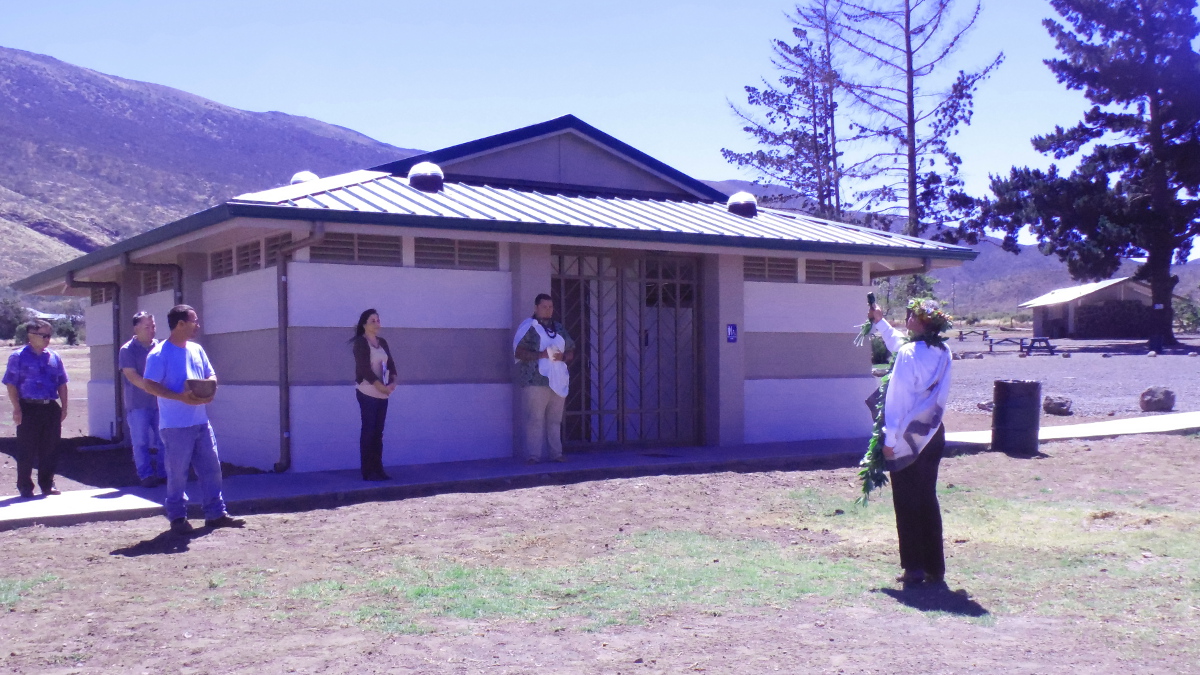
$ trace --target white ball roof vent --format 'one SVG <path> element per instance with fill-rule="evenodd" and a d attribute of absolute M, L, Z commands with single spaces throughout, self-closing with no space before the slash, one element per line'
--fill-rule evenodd
<path fill-rule="evenodd" d="M 757 213 L 757 200 L 755 196 L 749 192 L 741 191 L 729 197 L 727 204 L 727 210 L 733 214 L 745 217 L 755 217 Z"/>
<path fill-rule="evenodd" d="M 441 169 L 436 164 L 429 162 L 420 162 L 411 168 L 408 173 L 408 180 L 411 187 L 424 192 L 435 193 L 440 191 L 443 187 L 444 175 Z"/>
<path fill-rule="evenodd" d="M 290 181 L 292 185 L 303 183 L 315 180 L 319 178 L 316 174 L 310 171 L 301 171 L 295 174 L 294 174 Z"/>

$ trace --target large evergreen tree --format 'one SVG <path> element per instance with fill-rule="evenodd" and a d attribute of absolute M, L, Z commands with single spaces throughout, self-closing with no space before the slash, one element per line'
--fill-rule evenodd
<path fill-rule="evenodd" d="M 1039 238 L 1041 252 L 1058 256 L 1077 280 L 1110 278 L 1125 258 L 1145 258 L 1134 276 L 1150 284 L 1155 311 L 1152 344 L 1173 343 L 1171 299 L 1178 280 L 1170 271 L 1171 262 L 1186 262 L 1200 226 L 1200 60 L 1192 45 L 1198 34 L 1194 0 L 1050 0 L 1063 21 L 1043 21 L 1064 58 L 1045 61 L 1062 85 L 1081 92 L 1094 105 L 1076 126 L 1032 139 L 1035 148 L 1060 160 L 1087 150 L 1072 174 L 1063 176 L 1055 165 L 1045 171 L 1014 167 L 1007 178 L 992 177 L 995 201 L 985 204 L 978 226 L 1005 229 L 1005 247 L 1015 251 L 1017 231 L 1026 226 Z"/>
<path fill-rule="evenodd" d="M 822 218 L 842 219 L 842 183 L 844 168 L 840 163 L 837 130 L 837 99 L 838 75 L 833 59 L 840 0 L 813 0 L 809 6 L 800 7 L 789 17 L 795 42 L 774 39 L 772 64 L 780 74 L 777 83 L 764 80 L 762 87 L 745 86 L 749 110 L 730 105 L 745 124 L 743 130 L 753 136 L 760 147 L 746 153 L 723 148 L 722 153 L 726 160 L 740 167 L 750 167 L 760 174 L 759 183 L 785 186 L 800 194 L 807 203 L 805 208 Z M 764 198 L 788 201 L 791 195 Z"/>

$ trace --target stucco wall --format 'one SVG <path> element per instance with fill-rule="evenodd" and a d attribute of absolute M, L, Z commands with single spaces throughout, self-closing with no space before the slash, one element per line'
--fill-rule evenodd
<path fill-rule="evenodd" d="M 512 385 L 506 384 L 487 384 L 400 385 L 390 399 L 384 438 L 384 465 L 396 465 L 507 457 L 512 455 Z M 292 388 L 293 471 L 309 471 L 358 468 L 359 464 L 358 434 L 360 426 L 358 406 L 351 387 L 342 386 L 298 386 Z"/>
<path fill-rule="evenodd" d="M 154 315 L 156 326 L 155 337 L 161 340 L 167 338 L 170 333 L 167 317 L 170 310 L 174 305 L 174 290 L 168 289 L 156 293 L 139 296 L 136 303 L 136 312 L 146 311 Z M 132 336 L 133 330 L 131 321 L 128 330 L 123 331 L 123 335 Z"/>
<path fill-rule="evenodd" d="M 745 438 L 746 443 L 869 436 L 872 421 L 864 400 L 878 384 L 870 374 L 870 351 L 851 345 L 858 326 L 866 319 L 866 287 L 791 283 L 745 282 L 745 392 L 744 396 Z"/>

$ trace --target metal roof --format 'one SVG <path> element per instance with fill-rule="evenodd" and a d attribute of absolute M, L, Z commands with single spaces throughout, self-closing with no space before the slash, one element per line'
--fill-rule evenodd
<path fill-rule="evenodd" d="M 759 208 L 757 216 L 748 218 L 728 213 L 724 204 L 693 201 L 560 194 L 552 190 L 522 190 L 447 182 L 439 193 L 425 193 L 409 186 L 407 180 L 384 172 L 364 170 L 243 195 L 209 209 L 121 241 L 13 283 L 17 290 L 33 290 L 64 279 L 68 274 L 238 217 L 348 223 L 363 223 L 424 228 L 590 238 L 595 239 L 896 257 L 973 260 L 978 253 L 970 249 L 779 210 Z"/>
<path fill-rule="evenodd" d="M 1131 279 L 1130 277 L 1122 277 L 1076 286 L 1056 289 L 1048 293 L 1018 305 L 1018 307 L 1027 308 L 1060 304 L 1081 298 L 1103 289 Z"/>
<path fill-rule="evenodd" d="M 385 172 L 359 171 L 352 173 L 235 197 L 230 204 L 255 204 L 287 210 L 338 212 L 360 216 L 393 216 L 422 219 L 422 225 L 437 227 L 431 221 L 451 219 L 455 228 L 558 234 L 573 236 L 638 239 L 714 245 L 973 260 L 977 254 L 970 249 L 863 227 L 833 222 L 797 213 L 759 208 L 757 216 L 747 218 L 729 213 L 724 204 L 693 201 L 558 194 L 552 191 L 525 190 L 447 182 L 439 193 L 428 193 L 410 187 L 407 180 Z"/>

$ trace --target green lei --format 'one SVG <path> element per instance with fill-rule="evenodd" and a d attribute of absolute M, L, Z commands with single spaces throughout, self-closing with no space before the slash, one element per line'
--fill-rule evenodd
<path fill-rule="evenodd" d="M 893 353 L 887 365 L 888 373 L 881 378 L 876 406 L 873 429 L 866 453 L 860 461 L 858 475 L 862 485 L 862 494 L 855 502 L 861 506 L 868 506 L 870 493 L 887 485 L 889 481 L 886 469 L 886 461 L 883 454 L 885 409 L 886 394 L 895 361 L 895 354 Z M 924 342 L 931 347 L 945 349 L 946 338 L 935 332 L 907 338 L 905 342 Z"/>

